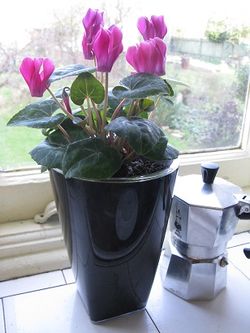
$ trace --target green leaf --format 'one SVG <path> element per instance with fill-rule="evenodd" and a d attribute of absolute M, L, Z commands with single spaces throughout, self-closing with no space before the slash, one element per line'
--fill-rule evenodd
<path fill-rule="evenodd" d="M 108 93 L 108 104 L 111 109 L 115 109 L 120 103 L 122 99 L 117 98 L 113 93 L 114 92 L 110 91 Z M 123 105 L 127 105 L 131 103 L 132 102 L 128 99 L 125 100 Z M 124 89 L 123 86 L 122 89 Z"/>
<path fill-rule="evenodd" d="M 73 64 L 60 68 L 56 69 L 50 77 L 49 79 L 49 83 L 51 83 L 55 81 L 60 80 L 66 77 L 72 76 L 76 76 L 84 72 L 94 72 L 95 70 L 95 68 L 89 68 L 81 64 Z"/>
<path fill-rule="evenodd" d="M 157 160 L 161 160 L 166 159 L 165 152 L 167 145 L 168 141 L 164 133 L 157 125 L 146 119 L 134 118 L 128 119 L 124 117 L 118 117 L 112 121 L 105 128 L 105 129 L 114 133 L 118 136 L 126 139 L 130 146 L 134 149 L 137 154 L 142 155 L 150 159 Z"/>
<path fill-rule="evenodd" d="M 30 153 L 31 157 L 35 160 L 37 164 L 42 165 L 42 166 L 48 168 L 46 169 L 57 168 L 62 169 L 62 162 L 66 147 L 62 147 L 57 145 L 54 145 L 50 144 L 46 139 L 45 141 L 36 146 Z"/>
<path fill-rule="evenodd" d="M 81 105 L 83 104 L 85 99 L 88 97 L 93 100 L 96 104 L 100 104 L 104 99 L 105 91 L 104 93 L 104 88 L 101 82 L 94 77 L 91 73 L 82 73 L 76 78 L 72 84 L 71 89 L 71 100 L 77 105 Z"/>
<path fill-rule="evenodd" d="M 176 159 L 178 156 L 179 155 L 179 151 L 172 146 L 168 144 L 165 155 L 166 155 L 166 159 L 171 160 Z"/>
<path fill-rule="evenodd" d="M 173 93 L 173 91 L 169 84 L 163 79 L 157 76 L 151 74 L 141 73 L 136 74 L 132 75 L 125 78 L 120 82 L 121 86 L 114 87 L 113 93 L 116 97 L 120 99 L 125 98 L 131 98 L 136 99 L 145 98 L 151 96 L 162 94 L 171 96 Z"/>
<path fill-rule="evenodd" d="M 72 123 L 73 122 L 69 119 L 65 119 L 65 120 L 61 125 L 67 132 L 69 135 L 71 142 L 74 142 L 83 139 L 87 138 L 88 136 L 81 127 L 78 126 Z M 48 133 L 47 139 L 50 144 L 54 144 L 58 145 L 63 146 L 68 144 L 68 142 L 62 133 L 59 129 L 57 129 L 52 132 Z"/>
<path fill-rule="evenodd" d="M 79 178 L 102 179 L 112 177 L 115 173 L 121 166 L 122 161 L 120 153 L 116 150 L 105 143 L 102 139 L 98 138 L 90 138 L 88 139 L 81 140 L 71 144 L 68 146 L 63 160 L 63 171 L 66 178 L 76 177 Z"/>
<path fill-rule="evenodd" d="M 140 100 L 140 110 L 146 112 L 150 112 L 154 110 L 155 108 L 155 104 L 153 100 L 147 98 L 145 99 Z"/>
<path fill-rule="evenodd" d="M 174 91 L 172 87 L 167 80 L 164 79 L 165 84 L 168 86 L 168 93 L 166 94 L 163 95 L 165 96 L 172 96 L 170 97 L 174 96 Z"/>
<path fill-rule="evenodd" d="M 171 99 L 164 96 L 162 96 L 161 99 L 162 101 L 171 106 L 175 105 L 174 104 L 174 103 Z"/>
<path fill-rule="evenodd" d="M 189 87 L 189 85 L 181 81 L 170 78 L 168 78 L 164 81 L 166 82 L 166 81 L 171 85 L 182 85 L 188 87 Z"/>
<path fill-rule="evenodd" d="M 11 118 L 7 124 L 9 126 L 25 126 L 35 128 L 53 128 L 60 124 L 65 118 L 65 114 L 59 113 L 53 116 L 52 115 L 59 107 L 55 101 L 51 99 L 47 99 L 42 101 L 34 103 L 28 105 L 23 109 L 21 110 Z"/>
<path fill-rule="evenodd" d="M 45 172 L 49 169 L 47 167 L 43 166 L 41 166 L 41 173 Z"/>

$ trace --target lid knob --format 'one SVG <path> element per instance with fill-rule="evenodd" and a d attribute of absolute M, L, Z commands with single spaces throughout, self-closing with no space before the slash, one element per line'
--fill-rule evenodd
<path fill-rule="evenodd" d="M 201 172 L 203 180 L 204 183 L 208 184 L 212 184 L 214 181 L 216 175 L 219 169 L 219 165 L 217 163 L 207 162 L 201 164 Z"/>

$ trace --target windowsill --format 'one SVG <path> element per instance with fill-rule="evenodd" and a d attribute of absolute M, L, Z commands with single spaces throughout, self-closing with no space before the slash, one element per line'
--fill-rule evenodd
<path fill-rule="evenodd" d="M 34 168 L 26 170 L 4 172 L 0 173 L 0 199 L 1 205 L 0 224 L 8 222 L 32 219 L 37 214 L 43 212 L 48 203 L 54 200 L 48 172 L 44 173 L 40 173 L 40 168 Z"/>
<path fill-rule="evenodd" d="M 61 227 L 58 221 L 42 224 L 37 224 L 32 220 L 12 222 L 1 224 L 0 247 L 0 263 L 1 267 L 0 276 L 0 281 L 7 280 L 11 278 L 14 278 L 46 272 L 69 267 L 69 261 L 62 234 Z"/>

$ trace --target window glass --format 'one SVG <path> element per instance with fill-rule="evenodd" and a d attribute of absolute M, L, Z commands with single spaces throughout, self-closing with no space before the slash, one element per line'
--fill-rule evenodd
<path fill-rule="evenodd" d="M 164 130 L 172 143 L 182 152 L 199 151 L 240 147 L 243 127 L 249 74 L 249 52 L 250 46 L 249 3 L 244 0 L 234 2 L 209 0 L 205 2 L 192 0 L 188 1 L 176 0 L 168 3 L 164 0 L 151 2 L 127 0 L 92 1 L 86 4 L 78 0 L 44 0 L 39 9 L 36 2 L 28 0 L 17 2 L 4 2 L 0 15 L 0 168 L 5 168 L 21 166 L 32 163 L 28 153 L 43 138 L 39 130 L 6 127 L 7 120 L 15 113 L 32 100 L 27 87 L 18 71 L 19 64 L 24 56 L 47 56 L 54 60 L 57 67 L 73 63 L 84 63 L 81 48 L 81 42 L 83 30 L 81 20 L 88 7 L 103 9 L 105 13 L 105 21 L 107 25 L 115 23 L 122 27 L 124 38 L 124 51 L 129 46 L 140 41 L 140 36 L 135 25 L 139 16 L 164 15 L 168 28 L 167 40 L 168 44 L 167 69 L 167 77 L 182 81 L 187 84 L 175 86 L 174 106 L 164 101 L 159 102 L 157 112 L 151 116 Z M 130 73 L 131 69 L 121 57 L 112 71 L 113 77 L 111 82 L 118 83 L 119 79 Z"/>

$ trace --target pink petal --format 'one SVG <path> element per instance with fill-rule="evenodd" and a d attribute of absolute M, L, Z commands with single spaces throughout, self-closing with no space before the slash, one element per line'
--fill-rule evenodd
<path fill-rule="evenodd" d="M 93 48 L 95 55 L 97 63 L 97 70 L 103 72 L 110 72 L 114 63 L 122 51 L 123 50 L 122 41 L 122 33 L 119 28 L 115 26 L 111 26 L 108 30 L 101 28 L 95 39 L 93 44 Z"/>
<path fill-rule="evenodd" d="M 82 46 L 83 54 L 85 59 L 90 60 L 94 58 L 93 50 L 92 49 L 92 45 L 93 43 L 88 42 L 86 35 L 87 34 L 84 34 L 82 42 Z"/>
<path fill-rule="evenodd" d="M 146 73 L 158 75 L 162 75 L 165 74 L 166 45 L 160 38 L 156 37 L 147 41 L 144 41 L 139 44 L 135 46 L 129 47 L 126 54 L 126 59 L 134 68 L 138 73 Z"/>
<path fill-rule="evenodd" d="M 137 71 L 138 71 L 137 68 L 136 58 L 137 50 L 136 46 L 132 46 L 128 48 L 126 54 L 126 59 L 129 64 Z"/>
<path fill-rule="evenodd" d="M 113 26 L 108 29 L 110 32 L 110 36 L 109 47 L 108 52 L 112 59 L 111 60 L 112 64 L 113 64 L 123 50 L 122 39 L 122 33 L 120 29 L 117 26 Z"/>
<path fill-rule="evenodd" d="M 146 40 L 147 40 L 154 37 L 154 29 L 153 24 L 149 21 L 147 17 L 140 17 L 138 20 L 137 25 L 138 29 L 142 35 L 145 41 Z"/>
<path fill-rule="evenodd" d="M 101 28 L 93 44 L 93 48 L 97 63 L 97 70 L 100 71 L 106 71 L 106 64 L 108 60 L 109 37 L 109 34 L 105 29 Z"/>
<path fill-rule="evenodd" d="M 157 16 L 153 15 L 152 17 L 151 15 L 151 20 L 154 26 L 155 32 L 155 36 L 153 37 L 158 37 L 162 39 L 164 38 L 167 33 L 167 27 L 164 21 L 164 16 Z"/>
<path fill-rule="evenodd" d="M 51 59 L 47 58 L 46 57 L 43 61 L 43 79 L 44 81 L 48 81 L 48 80 L 53 72 L 55 68 L 54 64 Z"/>
<path fill-rule="evenodd" d="M 30 80 L 32 76 L 32 74 L 34 70 L 34 63 L 32 58 L 28 57 L 24 58 L 21 64 L 19 69 L 27 84 Z"/>
<path fill-rule="evenodd" d="M 166 49 L 167 49 L 166 45 L 163 41 L 163 40 L 157 37 L 156 37 L 152 40 L 152 44 L 154 45 L 154 50 L 157 54 L 157 58 L 155 70 L 155 74 L 160 75 L 160 76 L 165 74 L 165 70 L 166 54 Z"/>
<path fill-rule="evenodd" d="M 167 47 L 163 40 L 157 37 L 155 37 L 152 41 L 155 46 L 158 50 L 158 52 L 160 52 L 163 58 L 164 57 L 166 56 L 166 54 Z"/>
<path fill-rule="evenodd" d="M 139 71 L 143 73 L 152 73 L 153 69 L 152 65 L 153 66 L 154 65 L 151 59 L 152 50 L 151 49 L 151 44 L 147 41 L 140 43 L 138 50 L 137 60 L 139 68 Z"/>
<path fill-rule="evenodd" d="M 103 12 L 99 12 L 99 10 L 93 10 L 90 8 L 89 8 L 85 16 L 82 21 L 84 26 L 85 30 L 88 30 L 91 26 L 95 25 L 102 25 L 103 23 Z"/>

